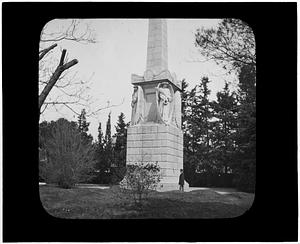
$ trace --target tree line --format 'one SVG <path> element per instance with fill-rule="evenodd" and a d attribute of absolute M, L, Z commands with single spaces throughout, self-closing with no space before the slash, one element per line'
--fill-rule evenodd
<path fill-rule="evenodd" d="M 111 114 L 109 113 L 104 135 L 101 123 L 99 123 L 98 130 L 98 137 L 95 141 L 90 133 L 88 135 L 89 122 L 87 122 L 85 109 L 84 108 L 78 117 L 78 121 L 69 121 L 63 118 L 51 122 L 43 121 L 39 126 L 39 144 L 40 162 L 39 167 L 40 177 L 40 181 L 45 181 L 48 183 L 55 183 L 65 187 L 72 187 L 78 183 L 114 184 L 122 180 L 125 174 L 126 158 L 126 148 L 127 128 L 130 123 L 125 123 L 125 116 L 122 112 L 118 117 L 117 125 L 115 126 L 116 132 L 113 136 L 111 133 Z"/>
<path fill-rule="evenodd" d="M 230 92 L 228 82 L 226 82 L 223 90 L 218 92 L 216 101 L 211 101 L 208 99 L 210 92 L 207 85 L 210 81 L 207 77 L 203 77 L 198 85 L 189 91 L 187 91 L 187 84 L 183 82 L 183 120 L 184 142 L 184 166 L 187 178 L 192 184 L 206 176 L 211 179 L 222 174 L 227 175 L 231 175 L 232 180 L 231 185 L 246 191 L 255 191 L 256 164 L 256 63 L 255 40 L 254 32 L 249 25 L 238 19 L 223 19 L 216 28 L 204 29 L 198 29 L 195 34 L 195 44 L 202 56 L 219 64 L 229 73 L 235 73 L 238 79 L 238 89 L 234 92 Z M 223 182 L 223 186 L 229 182 Z M 202 177 L 196 177 L 201 174 L 202 172 Z"/>

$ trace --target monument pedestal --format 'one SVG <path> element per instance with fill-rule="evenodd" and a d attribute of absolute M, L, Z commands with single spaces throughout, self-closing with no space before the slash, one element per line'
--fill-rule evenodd
<path fill-rule="evenodd" d="M 179 186 L 178 184 L 180 171 L 183 167 L 183 134 L 181 130 L 174 126 L 154 123 L 148 123 L 146 124 L 141 124 L 129 127 L 127 133 L 127 148 L 126 163 L 130 164 L 142 162 L 145 163 L 158 163 L 162 178 L 157 190 L 163 191 L 170 190 L 178 190 Z"/>

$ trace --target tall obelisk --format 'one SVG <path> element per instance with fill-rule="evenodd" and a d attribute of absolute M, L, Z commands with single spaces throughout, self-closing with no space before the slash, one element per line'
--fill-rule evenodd
<path fill-rule="evenodd" d="M 168 68 L 168 53 L 167 46 L 168 48 L 167 41 L 167 24 L 166 19 L 150 19 L 149 21 L 148 38 L 147 55 L 147 59 L 146 70 L 151 70 L 156 74 L 160 73 L 161 71 L 169 69 Z"/>
<path fill-rule="evenodd" d="M 181 83 L 177 81 L 175 74 L 171 74 L 168 68 L 167 22 L 167 19 L 149 19 L 148 39 L 146 69 L 143 76 L 132 75 L 132 83 L 134 87 L 132 98 L 132 113 L 131 124 L 128 129 L 127 134 L 127 148 L 126 163 L 131 164 L 140 162 L 149 163 L 147 162 L 156 163 L 160 166 L 162 175 L 161 186 L 158 190 L 171 190 L 178 189 L 178 179 L 180 171 L 183 167 L 183 134 L 181 128 Z"/>

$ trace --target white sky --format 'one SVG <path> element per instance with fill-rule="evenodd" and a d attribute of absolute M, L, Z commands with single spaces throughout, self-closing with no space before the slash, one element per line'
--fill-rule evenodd
<path fill-rule="evenodd" d="M 108 101 L 112 104 L 120 104 L 124 98 L 122 105 L 103 110 L 95 117 L 88 117 L 87 119 L 90 124 L 89 131 L 96 140 L 97 136 L 97 129 L 100 121 L 102 124 L 102 129 L 104 133 L 108 114 L 111 110 L 112 128 L 114 134 L 115 128 L 117 118 L 122 111 L 125 115 L 127 123 L 130 119 L 131 113 L 131 108 L 130 104 L 133 87 L 131 83 L 131 74 L 143 75 L 146 68 L 146 60 L 148 29 L 148 19 L 96 19 L 94 20 L 84 20 L 95 32 L 97 36 L 97 43 L 85 45 L 68 41 L 58 42 L 58 48 L 50 54 L 59 57 L 61 48 L 67 49 L 68 57 L 69 61 L 74 58 L 78 59 L 79 63 L 71 68 L 70 72 L 77 72 L 76 76 L 81 79 L 86 80 L 92 76 L 92 84 L 88 90 L 89 94 L 94 100 L 98 100 L 94 108 L 105 107 Z M 197 28 L 206 27 L 215 27 L 219 20 L 215 19 L 168 19 L 168 66 L 170 71 L 175 73 L 179 80 L 185 78 L 190 88 L 198 84 L 202 76 L 208 76 L 211 81 L 209 87 L 212 91 L 211 99 L 214 99 L 216 92 L 221 90 L 224 86 L 224 79 L 230 81 L 234 81 L 235 77 L 224 76 L 225 71 L 212 62 L 200 62 L 196 60 L 203 60 L 194 44 L 194 34 Z M 61 117 L 77 121 L 77 116 L 69 110 L 65 109 L 60 110 L 60 113 L 52 109 L 45 112 L 41 117 L 41 121 L 46 120 L 55 120 Z M 50 31 L 57 31 L 63 20 L 53 20 L 48 25 Z"/>

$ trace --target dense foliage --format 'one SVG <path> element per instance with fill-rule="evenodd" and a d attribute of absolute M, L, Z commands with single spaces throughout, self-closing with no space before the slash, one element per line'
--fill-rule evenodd
<path fill-rule="evenodd" d="M 184 168 L 187 181 L 192 185 L 201 178 L 211 179 L 214 177 L 232 176 L 233 181 L 227 183 L 227 185 L 234 186 L 246 191 L 255 191 L 256 163 L 256 65 L 255 40 L 253 32 L 249 26 L 240 20 L 234 19 L 223 19 L 216 28 L 208 29 L 198 29 L 195 35 L 195 43 L 201 54 L 211 60 L 213 60 L 229 72 L 234 71 L 237 75 L 239 83 L 237 91 L 233 92 L 229 90 L 229 84 L 225 81 L 225 86 L 222 91 L 218 91 L 216 101 L 211 101 L 207 98 L 210 92 L 207 86 L 209 81 L 206 77 L 202 79 L 198 85 L 188 91 L 185 82 L 183 93 L 183 99 L 184 103 L 183 112 L 184 148 Z"/>
<path fill-rule="evenodd" d="M 72 188 L 76 183 L 85 182 L 93 177 L 94 167 L 95 162 L 93 159 L 93 146 L 90 144 L 86 144 L 83 140 L 80 132 L 75 125 L 64 119 L 59 119 L 54 125 L 51 131 L 50 137 L 44 141 L 44 150 L 46 150 L 47 158 L 40 163 L 40 176 L 48 183 L 54 183 L 64 188 Z"/>
<path fill-rule="evenodd" d="M 223 19 L 216 28 L 205 29 L 203 28 L 197 30 L 195 36 L 195 43 L 196 47 L 198 47 L 201 54 L 209 59 L 214 60 L 218 64 L 222 65 L 226 69 L 239 69 L 244 66 L 256 66 L 255 37 L 251 27 L 242 21 L 238 19 Z"/>
<path fill-rule="evenodd" d="M 103 133 L 100 122 L 98 129 L 98 137 L 96 141 L 93 141 L 93 137 L 88 133 L 89 122 L 87 120 L 84 108 L 78 118 L 77 122 L 64 119 L 49 122 L 45 121 L 40 123 L 39 138 L 39 155 L 40 159 L 39 170 L 40 172 L 39 177 L 40 181 L 58 183 L 57 178 L 59 174 L 64 175 L 64 178 L 70 178 L 68 169 L 70 161 L 64 159 L 68 156 L 64 155 L 53 160 L 53 152 L 58 150 L 59 145 L 64 146 L 71 143 L 74 146 L 64 149 L 66 152 L 74 155 L 80 152 L 88 160 L 93 162 L 93 167 L 89 164 L 83 164 L 82 168 L 86 167 L 89 172 L 89 177 L 85 177 L 83 171 L 79 171 L 80 176 L 75 176 L 76 180 L 70 179 L 70 183 L 63 186 L 70 187 L 80 182 L 88 183 L 109 184 L 114 184 L 120 182 L 124 177 L 126 170 L 126 146 L 127 128 L 130 123 L 125 123 L 125 117 L 123 113 L 120 114 L 116 127 L 116 131 L 115 135 L 111 136 L 111 126 L 110 113 L 107 121 L 105 134 Z M 82 152 L 83 148 L 87 152 Z"/>

